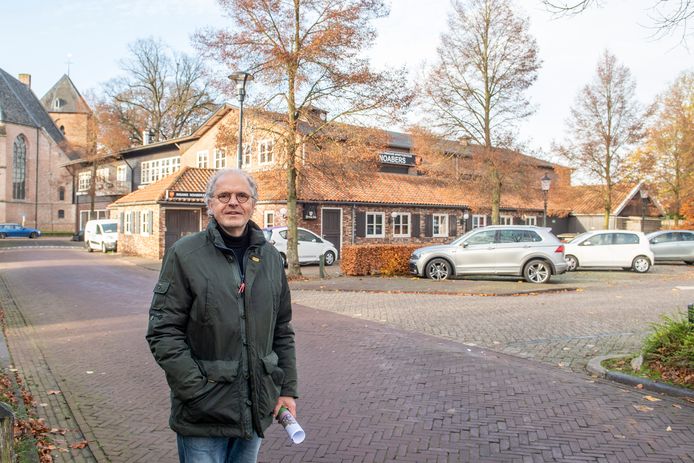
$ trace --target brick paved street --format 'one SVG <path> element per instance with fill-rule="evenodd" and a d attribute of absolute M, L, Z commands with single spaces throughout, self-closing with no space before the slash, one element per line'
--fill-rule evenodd
<path fill-rule="evenodd" d="M 624 297 L 626 303 L 645 307 L 625 314 L 621 299 L 609 307 L 611 292 L 598 293 L 585 300 L 606 302 L 581 309 L 581 293 L 499 298 L 374 293 L 345 293 L 295 289 L 295 303 L 316 305 L 322 297 L 322 308 L 349 313 L 350 317 L 296 304 L 295 312 L 302 397 L 299 402 L 299 418 L 308 433 L 306 443 L 291 446 L 277 424 L 272 426 L 261 453 L 262 462 L 378 462 L 555 461 L 694 462 L 694 405 L 661 395 L 658 402 L 647 401 L 641 391 L 591 379 L 586 375 L 428 335 L 421 331 L 480 344 L 478 338 L 507 343 L 522 342 L 524 351 L 531 342 L 600 333 L 613 337 L 627 328 L 634 332 L 654 316 L 655 303 L 640 300 L 661 286 L 654 278 L 638 282 L 645 292 Z M 0 252 L 0 275 L 8 289 L 0 301 L 8 315 L 8 339 L 11 352 L 35 396 L 49 405 L 43 412 L 49 420 L 77 421 L 97 461 L 132 462 L 176 462 L 173 435 L 167 428 L 168 394 L 161 371 L 154 364 L 143 339 L 150 296 L 157 273 L 119 258 L 75 250 L 21 250 Z M 468 340 L 468 325 L 484 326 L 485 311 L 491 315 L 490 325 L 500 325 Z M 86 452 L 54 453 L 58 461 L 95 461 Z M 540 327 L 542 308 L 563 309 L 560 315 Z M 668 301 L 673 307 L 686 297 L 669 289 Z M 45 392 L 50 388 L 61 389 L 66 404 Z M 609 316 L 610 309 L 621 309 L 627 324 Z M 580 309 L 594 322 L 582 321 Z M 81 437 L 74 428 L 68 439 Z M 523 334 L 513 338 L 514 327 Z"/>

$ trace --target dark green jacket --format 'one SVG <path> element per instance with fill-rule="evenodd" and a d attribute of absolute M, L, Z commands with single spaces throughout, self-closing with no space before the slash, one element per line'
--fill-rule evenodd
<path fill-rule="evenodd" d="M 260 437 L 273 420 L 272 413 L 279 395 L 298 397 L 294 334 L 290 321 L 292 317 L 290 295 L 281 257 L 274 247 L 266 241 L 262 231 L 251 221 L 250 247 L 245 255 L 245 290 L 240 293 L 241 279 L 239 267 L 232 253 L 227 253 L 215 220 L 211 217 L 208 230 L 178 240 L 167 252 L 153 296 L 146 339 L 155 358 L 164 371 L 171 390 L 172 404 L 170 426 L 176 432 L 186 436 L 221 436 L 249 438 L 254 429 Z"/>

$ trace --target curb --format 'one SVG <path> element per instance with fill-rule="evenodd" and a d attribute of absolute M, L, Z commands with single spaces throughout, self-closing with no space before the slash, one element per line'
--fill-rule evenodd
<path fill-rule="evenodd" d="M 601 362 L 610 359 L 630 357 L 630 355 L 619 354 L 621 355 L 608 355 L 595 357 L 589 361 L 586 368 L 589 372 L 606 379 L 632 386 L 642 385 L 644 389 L 677 397 L 681 397 L 694 398 L 694 391 L 684 388 L 663 383 L 645 378 L 641 378 L 623 373 L 611 371 L 601 366 Z"/>

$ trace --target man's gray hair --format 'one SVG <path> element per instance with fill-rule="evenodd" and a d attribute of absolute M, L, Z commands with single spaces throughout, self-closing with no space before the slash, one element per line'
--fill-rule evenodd
<path fill-rule="evenodd" d="M 204 200 L 207 207 L 207 212 L 208 216 L 213 216 L 213 215 L 210 209 L 210 201 L 213 197 L 216 188 L 216 184 L 221 177 L 232 174 L 240 176 L 246 179 L 247 182 L 251 191 L 251 198 L 254 202 L 257 201 L 258 195 L 256 182 L 251 175 L 242 169 L 234 168 L 226 168 L 217 171 L 209 180 L 207 186 Z"/>

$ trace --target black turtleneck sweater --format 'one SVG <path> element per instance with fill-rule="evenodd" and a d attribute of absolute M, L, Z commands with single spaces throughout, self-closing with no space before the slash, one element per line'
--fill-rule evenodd
<path fill-rule="evenodd" d="M 243 280 L 244 270 L 244 256 L 250 245 L 250 226 L 247 225 L 244 234 L 239 237 L 233 237 L 226 233 L 222 228 L 218 226 L 218 229 L 226 247 L 232 251 L 238 263 L 242 278 Z"/>

